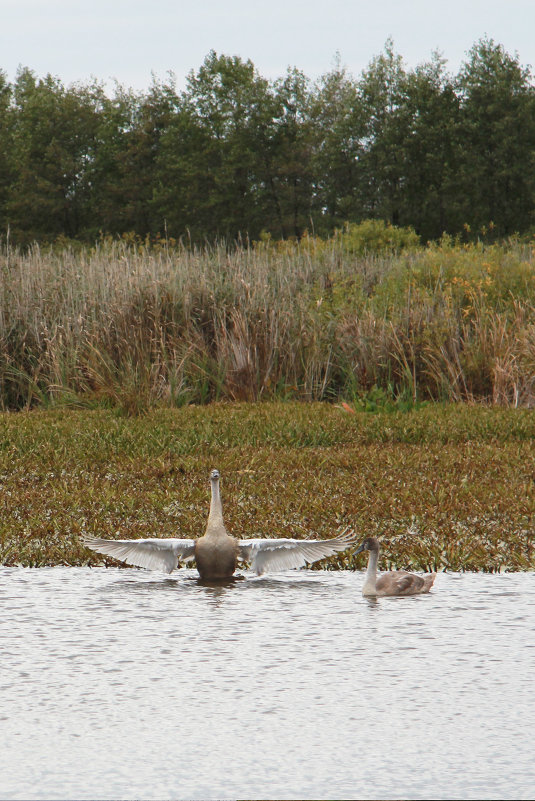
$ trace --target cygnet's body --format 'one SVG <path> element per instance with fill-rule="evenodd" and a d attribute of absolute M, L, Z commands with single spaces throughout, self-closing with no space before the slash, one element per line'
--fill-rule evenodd
<path fill-rule="evenodd" d="M 386 572 L 377 577 L 377 566 L 380 549 L 379 541 L 373 537 L 367 537 L 355 552 L 357 554 L 365 550 L 369 550 L 369 559 L 362 592 L 363 596 L 404 596 L 420 594 L 429 592 L 435 580 L 436 572 L 421 576 L 403 570 Z"/>
<path fill-rule="evenodd" d="M 250 563 L 252 569 L 259 575 L 271 571 L 282 571 L 303 566 L 342 551 L 356 543 L 355 532 L 347 530 L 328 540 L 264 539 L 237 540 L 228 534 L 224 524 L 219 485 L 219 471 L 213 470 L 210 476 L 211 486 L 211 499 L 210 510 L 205 535 L 197 539 L 156 538 L 133 540 L 108 540 L 97 538 L 86 538 L 83 543 L 93 550 L 113 557 L 129 564 L 170 573 L 177 568 L 181 560 L 195 559 L 201 579 L 214 580 L 230 578 L 235 571 L 239 560 Z"/>

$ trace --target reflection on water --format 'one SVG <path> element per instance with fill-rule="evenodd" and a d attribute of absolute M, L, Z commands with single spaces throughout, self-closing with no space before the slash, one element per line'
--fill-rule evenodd
<path fill-rule="evenodd" d="M 431 595 L 373 600 L 361 598 L 362 573 L 298 571 L 258 578 L 251 576 L 220 584 L 203 584 L 192 569 L 167 577 L 139 570 L 68 568 L 0 570 L 0 698 L 1 798 L 48 799 L 170 798 L 175 799 L 248 798 L 384 798 L 532 798 L 535 776 L 532 748 L 535 713 L 533 683 L 535 588 L 533 575 L 439 574 Z"/>

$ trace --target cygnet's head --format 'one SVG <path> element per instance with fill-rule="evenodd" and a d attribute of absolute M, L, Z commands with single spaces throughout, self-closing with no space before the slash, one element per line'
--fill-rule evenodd
<path fill-rule="evenodd" d="M 211 471 L 210 477 L 211 481 L 215 481 L 219 480 L 220 475 L 218 470 L 216 469 L 215 469 Z"/>
<path fill-rule="evenodd" d="M 371 551 L 378 551 L 380 546 L 379 545 L 379 541 L 374 537 L 367 537 L 355 552 L 356 555 L 361 552 L 366 550 Z"/>

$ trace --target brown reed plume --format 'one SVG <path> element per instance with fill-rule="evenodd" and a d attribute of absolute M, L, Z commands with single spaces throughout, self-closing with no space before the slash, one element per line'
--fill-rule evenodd
<path fill-rule="evenodd" d="M 134 414 L 155 405 L 172 406 L 222 399 L 241 400 L 282 397 L 316 400 L 363 396 L 378 389 L 394 400 L 402 397 L 413 403 L 424 399 L 464 400 L 514 406 L 533 406 L 535 391 L 535 281 L 532 249 L 516 242 L 486 248 L 443 243 L 402 253 L 356 255 L 338 242 L 305 238 L 302 243 L 264 243 L 260 246 L 187 248 L 179 245 L 157 249 L 118 241 L 104 241 L 90 250 L 43 251 L 36 246 L 25 252 L 4 248 L 0 256 L 0 404 L 3 409 L 62 402 L 112 405 Z"/>

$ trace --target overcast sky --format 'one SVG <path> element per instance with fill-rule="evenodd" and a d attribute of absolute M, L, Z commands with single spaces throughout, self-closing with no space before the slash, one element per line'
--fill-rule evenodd
<path fill-rule="evenodd" d="M 393 37 L 395 49 L 411 68 L 429 59 L 434 50 L 439 50 L 447 60 L 449 70 L 455 74 L 471 46 L 485 35 L 504 45 L 509 54 L 517 53 L 523 66 L 535 64 L 535 0 L 323 0 L 196 0 L 11 0 L 0 0 L 0 67 L 12 81 L 20 64 L 33 70 L 41 77 L 50 72 L 66 84 L 78 81 L 87 82 L 94 76 L 112 87 L 114 79 L 126 87 L 144 91 L 150 86 L 152 73 L 162 79 L 174 71 L 179 89 L 184 87 L 188 71 L 197 70 L 210 50 L 251 60 L 266 79 L 283 76 L 288 66 L 298 67 L 312 80 L 331 69 L 338 51 L 341 61 L 355 77 L 381 52 L 388 37 Z"/>

